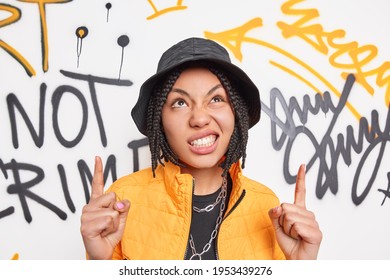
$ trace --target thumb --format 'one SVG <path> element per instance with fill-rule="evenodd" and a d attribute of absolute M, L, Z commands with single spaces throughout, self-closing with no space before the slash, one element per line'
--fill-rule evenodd
<path fill-rule="evenodd" d="M 107 238 L 109 242 L 112 247 L 111 249 L 113 249 L 120 241 L 123 235 L 125 229 L 126 223 L 127 218 L 130 207 L 130 201 L 128 200 L 123 200 L 119 201 L 114 202 L 114 210 L 116 210 L 119 214 L 119 216 L 114 219 L 115 221 L 115 228 L 114 228 L 110 230 L 105 233 L 104 232 L 100 235 L 103 237 Z"/>
<path fill-rule="evenodd" d="M 120 201 L 117 201 L 115 204 L 115 209 L 119 212 L 120 226 L 124 226 L 125 225 L 128 214 L 130 207 L 130 201 L 128 200 L 124 200 Z"/>
<path fill-rule="evenodd" d="M 270 209 L 268 213 L 275 230 L 276 231 L 280 230 L 281 228 L 280 224 L 279 223 L 279 219 L 282 213 L 282 210 L 280 206 L 277 206 L 271 209 Z"/>

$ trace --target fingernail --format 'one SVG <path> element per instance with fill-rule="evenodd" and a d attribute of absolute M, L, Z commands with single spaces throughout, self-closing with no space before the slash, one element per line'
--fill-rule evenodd
<path fill-rule="evenodd" d="M 117 202 L 116 206 L 118 210 L 119 210 L 123 209 L 125 205 L 121 202 Z"/>
<path fill-rule="evenodd" d="M 274 212 L 275 214 L 278 210 L 279 206 L 275 207 L 272 209 L 273 214 Z"/>

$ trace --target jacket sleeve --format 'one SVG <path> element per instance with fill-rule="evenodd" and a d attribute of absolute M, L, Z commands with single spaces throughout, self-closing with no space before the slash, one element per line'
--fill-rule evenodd
<path fill-rule="evenodd" d="M 121 242 L 119 242 L 116 246 L 113 253 L 112 258 L 112 260 L 123 260 L 124 258 L 122 252 L 121 246 Z"/>

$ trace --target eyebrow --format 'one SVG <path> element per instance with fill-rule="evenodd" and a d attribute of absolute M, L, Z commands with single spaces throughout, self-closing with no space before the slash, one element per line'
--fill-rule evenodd
<path fill-rule="evenodd" d="M 182 89 L 178 88 L 172 88 L 171 92 L 175 92 L 186 96 L 189 97 L 190 97 L 190 94 L 186 91 Z M 210 95 L 215 91 L 220 88 L 222 88 L 222 85 L 220 84 L 218 84 L 216 85 L 207 92 L 206 96 L 209 96 Z"/>

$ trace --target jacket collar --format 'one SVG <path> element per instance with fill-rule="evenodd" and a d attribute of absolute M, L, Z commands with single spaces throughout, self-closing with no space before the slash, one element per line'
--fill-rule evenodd
<path fill-rule="evenodd" d="M 189 189 L 192 193 L 193 177 L 189 174 L 181 174 L 180 167 L 170 162 L 165 162 L 163 166 L 159 165 L 156 170 L 156 178 L 164 179 L 166 183 L 167 191 L 176 193 L 176 194 L 185 192 L 186 194 Z M 232 179 L 233 184 L 232 188 L 231 197 L 232 199 L 237 198 L 241 195 L 242 181 L 242 174 L 241 161 L 233 163 L 229 170 L 229 173 Z M 185 187 L 185 190 L 182 188 Z"/>
<path fill-rule="evenodd" d="M 233 163 L 229 170 L 229 173 L 232 179 L 232 190 L 230 196 L 229 202 L 227 206 L 227 213 L 229 212 L 240 198 L 243 193 L 244 189 L 243 188 L 243 176 L 242 172 L 241 163 L 240 161 Z"/>
<path fill-rule="evenodd" d="M 158 165 L 156 172 L 156 180 L 163 180 L 164 182 L 167 193 L 174 199 L 178 199 L 178 203 L 183 197 L 192 199 L 193 185 L 193 177 L 189 174 L 181 174 L 180 167 L 170 162 L 165 162 L 164 166 Z"/>

